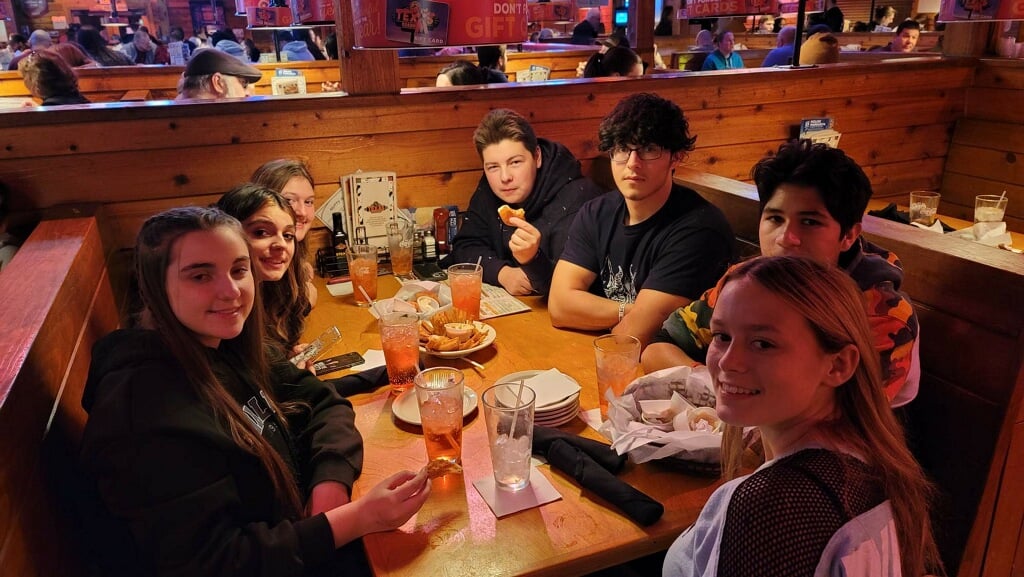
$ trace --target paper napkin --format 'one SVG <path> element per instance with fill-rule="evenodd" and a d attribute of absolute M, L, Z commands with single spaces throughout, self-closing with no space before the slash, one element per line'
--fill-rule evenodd
<path fill-rule="evenodd" d="M 533 467 L 530 474 L 530 481 L 527 487 L 515 492 L 498 489 L 493 474 L 473 481 L 473 485 L 491 509 L 495 516 L 499 518 L 517 512 L 561 499 L 561 496 L 546 477 Z"/>
<path fill-rule="evenodd" d="M 576 382 L 556 369 L 552 368 L 526 380 L 524 384 L 530 387 L 535 393 L 535 409 L 541 409 L 564 400 L 580 392 L 580 387 Z"/>

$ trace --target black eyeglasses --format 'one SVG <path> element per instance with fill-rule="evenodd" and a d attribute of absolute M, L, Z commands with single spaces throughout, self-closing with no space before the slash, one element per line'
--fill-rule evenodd
<path fill-rule="evenodd" d="M 612 161 L 620 164 L 628 162 L 631 154 L 635 152 L 640 160 L 645 161 L 655 160 L 661 158 L 664 153 L 665 149 L 659 145 L 653 144 L 649 144 L 641 147 L 626 147 L 622 146 L 614 148 L 608 152 Z"/>

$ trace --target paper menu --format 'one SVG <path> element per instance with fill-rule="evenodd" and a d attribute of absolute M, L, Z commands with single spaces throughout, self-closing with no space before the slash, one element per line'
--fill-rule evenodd
<path fill-rule="evenodd" d="M 380 247 L 387 247 L 386 225 L 396 217 L 397 176 L 395 172 L 381 171 L 358 171 L 340 178 L 340 187 L 322 205 L 316 212 L 317 217 L 329 230 L 333 230 L 332 213 L 341 211 L 350 243 L 362 242 L 364 233 L 367 243 Z"/>
<path fill-rule="evenodd" d="M 483 283 L 481 289 L 480 318 L 482 320 L 531 310 L 529 306 L 524 303 L 507 292 L 504 288 Z"/>

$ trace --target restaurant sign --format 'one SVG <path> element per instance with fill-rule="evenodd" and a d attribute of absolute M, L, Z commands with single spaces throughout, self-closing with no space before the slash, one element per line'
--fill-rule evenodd
<path fill-rule="evenodd" d="M 358 0 L 353 3 L 354 21 L 354 46 L 362 48 L 398 48 L 414 46 L 449 46 L 518 43 L 527 39 L 528 4 L 526 0 Z"/>
<path fill-rule="evenodd" d="M 1024 0 L 942 0 L 938 20 L 943 22 L 1001 20 L 1024 20 Z"/>
<path fill-rule="evenodd" d="M 758 14 L 774 14 L 778 12 L 778 0 L 687 0 L 686 4 L 687 18 L 698 18 Z"/>

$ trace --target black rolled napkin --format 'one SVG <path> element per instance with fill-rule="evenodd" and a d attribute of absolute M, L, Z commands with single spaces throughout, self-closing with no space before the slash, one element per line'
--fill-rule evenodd
<path fill-rule="evenodd" d="M 547 449 L 546 456 L 550 465 L 570 475 L 584 488 L 594 492 L 618 508 L 634 521 L 643 526 L 648 526 L 658 521 L 664 513 L 663 505 L 630 485 L 618 479 L 606 469 L 595 461 L 584 451 L 571 445 L 563 439 L 555 439 Z"/>
<path fill-rule="evenodd" d="M 388 378 L 385 366 L 380 366 L 335 379 L 325 379 L 325 382 L 334 385 L 338 393 L 344 397 L 368 391 L 388 383 Z"/>
<path fill-rule="evenodd" d="M 613 474 L 620 473 L 627 459 L 626 455 L 619 455 L 606 444 L 562 431 L 554 428 L 535 426 L 534 430 L 532 452 L 541 455 L 546 455 L 551 444 L 556 440 L 562 440 L 572 446 L 584 452 L 595 461 Z"/>
<path fill-rule="evenodd" d="M 900 211 L 895 203 L 890 203 L 882 209 L 868 211 L 869 215 L 905 224 L 910 224 L 909 212 L 905 211 Z M 948 233 L 956 230 L 940 220 L 943 231 Z"/>

